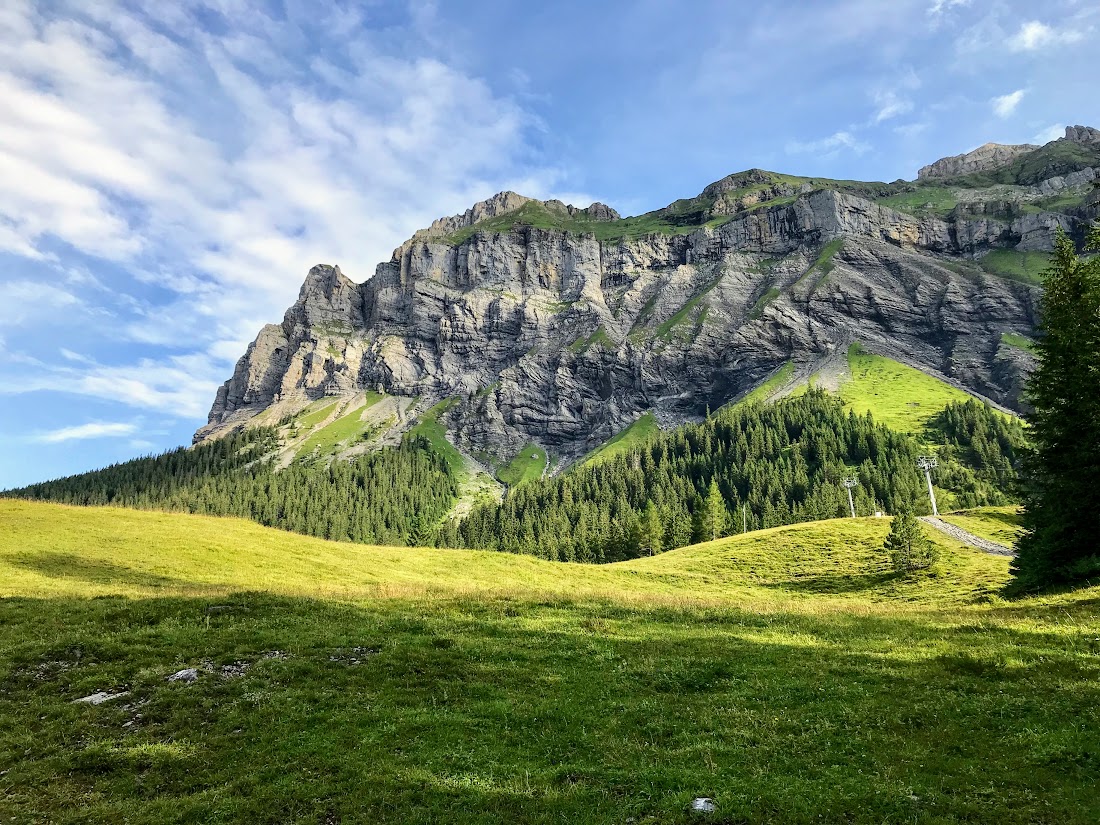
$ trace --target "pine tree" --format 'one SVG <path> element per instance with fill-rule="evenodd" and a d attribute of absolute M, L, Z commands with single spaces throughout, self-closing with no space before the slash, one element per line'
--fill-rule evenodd
<path fill-rule="evenodd" d="M 1039 364 L 1027 383 L 1027 397 L 1034 410 L 1028 417 L 1033 450 L 1024 460 L 1022 471 L 1025 533 L 1019 542 L 1013 569 L 1019 586 L 1032 590 L 1053 584 L 1077 582 L 1100 575 L 1100 486 L 1097 482 L 1100 458 L 1100 256 L 1085 260 L 1077 255 L 1074 243 L 1059 231 L 1050 267 L 1044 272 L 1044 292 L 1041 304 L 1041 336 L 1035 345 Z M 1086 249 L 1100 252 L 1100 222 L 1091 231 Z"/>
<path fill-rule="evenodd" d="M 892 519 L 890 532 L 884 543 L 891 565 L 896 572 L 903 573 L 926 568 L 934 564 L 938 556 L 938 551 L 935 545 L 925 536 L 918 520 L 910 511 L 904 511 Z"/>
<path fill-rule="evenodd" d="M 652 500 L 648 500 L 639 524 L 640 536 L 640 550 L 647 555 L 654 555 L 662 551 L 664 531 L 660 515 Z"/>
<path fill-rule="evenodd" d="M 705 540 L 713 540 L 724 534 L 726 528 L 727 516 L 725 504 L 716 481 L 711 480 L 703 505 L 702 524 Z"/>

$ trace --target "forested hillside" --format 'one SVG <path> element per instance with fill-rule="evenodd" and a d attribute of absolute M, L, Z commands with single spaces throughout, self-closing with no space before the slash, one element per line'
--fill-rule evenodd
<path fill-rule="evenodd" d="M 931 512 L 923 480 L 916 466 L 917 455 L 934 447 L 875 423 L 873 416 L 845 412 L 842 402 L 818 389 L 768 406 L 752 405 L 721 411 L 702 424 L 683 427 L 653 439 L 650 443 L 601 463 L 584 465 L 558 478 L 528 483 L 515 489 L 502 503 L 481 506 L 460 524 L 445 527 L 444 543 L 535 554 L 550 559 L 603 562 L 637 557 L 737 532 L 848 515 L 848 498 L 841 481 L 849 475 L 859 480 L 854 492 L 857 513 Z M 1010 498 L 1017 452 L 1024 442 L 1021 425 L 975 401 L 949 405 L 937 419 L 942 429 L 928 430 L 926 439 L 940 442 L 936 482 L 953 506 L 966 507 L 1006 503 Z"/>
<path fill-rule="evenodd" d="M 114 505 L 250 518 L 262 524 L 321 537 L 391 545 L 445 545 L 529 553 L 552 559 L 605 562 L 646 555 L 737 532 L 846 515 L 849 508 L 843 478 L 859 479 L 854 494 L 858 514 L 929 509 L 924 483 L 916 467 L 917 455 L 935 449 L 941 461 L 935 479 L 945 504 L 962 508 L 1010 502 L 1017 454 L 1024 438 L 1021 424 L 975 401 L 948 405 L 919 441 L 847 410 L 839 399 L 817 389 L 800 396 L 769 405 L 752 404 L 720 411 L 704 422 L 661 434 L 606 461 L 578 466 L 559 477 L 525 482 L 513 488 L 502 503 L 484 502 L 461 521 L 444 521 L 458 492 L 458 481 L 445 459 L 427 438 L 409 437 L 399 446 L 326 465 L 298 461 L 278 472 L 267 458 L 277 444 L 273 429 L 255 429 L 204 444 L 14 491 L 8 495 L 82 505 Z"/>
<path fill-rule="evenodd" d="M 331 539 L 394 545 L 431 543 L 433 528 L 450 508 L 457 493 L 457 483 L 446 462 L 422 438 L 407 439 L 401 446 L 368 453 L 350 462 L 336 461 L 327 466 L 298 462 L 277 472 L 267 457 L 275 446 L 274 430 L 260 428 L 158 456 L 133 460 L 100 470 L 11 491 L 9 495 L 81 505 L 112 505 L 249 518 L 265 525 Z"/>

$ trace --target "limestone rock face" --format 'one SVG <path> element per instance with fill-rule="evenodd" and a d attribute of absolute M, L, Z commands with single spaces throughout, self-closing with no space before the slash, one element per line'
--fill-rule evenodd
<path fill-rule="evenodd" d="M 1066 129 L 1065 140 L 1086 145 L 1100 145 L 1100 129 L 1084 126 L 1071 126 Z"/>
<path fill-rule="evenodd" d="M 944 158 L 922 168 L 918 171 L 918 179 L 950 178 L 973 173 L 993 170 L 1010 164 L 1020 156 L 1033 151 L 1039 147 L 1030 144 L 1014 145 L 1005 145 L 993 143 L 988 143 L 972 151 L 961 155 Z"/>
<path fill-rule="evenodd" d="M 216 398 L 199 440 L 300 408 L 316 397 L 378 391 L 408 399 L 409 422 L 439 401 L 454 399 L 440 418 L 454 442 L 474 454 L 508 460 L 530 442 L 538 443 L 565 466 L 650 410 L 664 426 L 692 420 L 746 393 L 789 361 L 803 379 L 842 355 L 852 342 L 925 370 L 1004 406 L 1016 409 L 1032 356 L 1003 344 L 1002 334 L 1032 335 L 1037 319 L 1037 287 L 991 274 L 981 261 L 992 251 L 1049 249 L 1059 227 L 1079 237 L 1091 212 L 1045 212 L 1042 198 L 1089 191 L 1098 171 L 1083 162 L 1033 184 L 960 191 L 951 209 L 899 211 L 887 205 L 895 193 L 915 192 L 920 183 L 836 185 L 753 170 L 722 178 L 699 194 L 631 223 L 601 203 L 583 209 L 504 192 L 413 235 L 364 283 L 351 282 L 336 266 L 316 265 L 280 324 L 264 326 Z M 1036 147 L 992 145 L 924 167 L 923 178 L 946 178 L 1007 163 Z M 1096 130 L 1072 126 L 1064 140 L 1094 141 Z"/>

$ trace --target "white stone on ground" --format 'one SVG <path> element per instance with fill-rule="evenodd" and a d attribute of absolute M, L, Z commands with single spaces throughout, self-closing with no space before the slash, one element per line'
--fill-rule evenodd
<path fill-rule="evenodd" d="M 116 693 L 102 691 L 72 701 L 75 703 L 81 703 L 93 705 L 98 705 L 116 699 L 124 697 L 129 695 L 129 691 L 124 691 Z"/>

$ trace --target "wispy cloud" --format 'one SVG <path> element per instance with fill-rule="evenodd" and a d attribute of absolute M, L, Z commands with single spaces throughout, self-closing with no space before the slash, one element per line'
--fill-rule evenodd
<path fill-rule="evenodd" d="M 554 195 L 561 172 L 540 161 L 531 146 L 543 126 L 512 98 L 496 94 L 487 83 L 433 57 L 392 51 L 392 42 L 412 43 L 433 15 L 427 5 L 385 40 L 363 24 L 362 12 L 288 8 L 278 17 L 244 3 L 227 16 L 249 24 L 214 34 L 199 4 L 140 4 L 111 0 L 89 5 L 66 0 L 44 7 L 24 1 L 5 4 L 0 19 L 0 96 L 6 107 L 0 136 L 0 250 L 26 259 L 56 262 L 66 288 L 0 279 L 0 322 L 10 326 L 79 306 L 79 291 L 103 286 L 103 266 L 139 283 L 145 299 L 128 299 L 110 282 L 111 301 L 130 300 L 125 317 L 110 328 L 116 339 L 187 352 L 170 358 L 144 358 L 122 366 L 75 363 L 22 383 L 195 416 L 204 414 L 218 383 L 262 324 L 281 318 L 310 265 L 337 262 L 352 278 L 365 279 L 411 231 L 506 187 L 545 197 Z M 73 257 L 96 263 L 96 275 L 68 261 Z M 325 42 L 324 51 L 309 48 L 310 37 Z"/>
<path fill-rule="evenodd" d="M 137 431 L 137 424 L 117 422 L 113 423 L 103 422 L 93 422 L 82 425 L 67 427 L 43 433 L 36 436 L 35 440 L 44 443 L 60 443 L 69 441 L 128 436 Z"/>
<path fill-rule="evenodd" d="M 163 359 L 142 358 L 133 363 L 117 364 L 102 364 L 75 353 L 63 353 L 69 364 L 51 364 L 19 352 L 0 351 L 0 364 L 7 364 L 4 381 L 0 381 L 0 396 L 45 392 L 62 393 L 113 402 L 139 409 L 152 410 L 175 417 L 204 418 L 218 387 L 225 377 L 224 361 L 202 352 L 171 356 Z"/>
<path fill-rule="evenodd" d="M 1053 124 L 1039 132 L 1032 138 L 1032 142 L 1039 144 L 1044 144 L 1058 139 L 1064 137 L 1065 133 L 1065 126 L 1060 124 Z"/>
<path fill-rule="evenodd" d="M 791 141 L 786 144 L 786 151 L 790 154 L 806 154 L 811 153 L 829 155 L 844 151 L 849 151 L 858 155 L 867 152 L 871 148 L 869 144 L 857 138 L 850 131 L 839 131 L 828 137 L 810 142 Z"/>
<path fill-rule="evenodd" d="M 1022 24 L 1017 33 L 1007 40 L 1007 44 L 1010 50 L 1017 52 L 1035 51 L 1057 45 L 1077 42 L 1083 39 L 1083 34 L 1079 31 L 1067 29 L 1063 30 L 1056 29 L 1039 21 L 1029 21 Z"/>
<path fill-rule="evenodd" d="M 911 112 L 914 107 L 913 100 L 899 96 L 895 91 L 886 91 L 873 94 L 874 102 L 877 108 L 872 121 L 877 124 Z"/>
<path fill-rule="evenodd" d="M 968 6 L 971 0 L 933 0 L 927 10 L 927 14 L 935 22 L 952 9 Z"/>
<path fill-rule="evenodd" d="M 1026 94 L 1026 90 L 1020 89 L 1008 94 L 992 98 L 990 104 L 995 114 L 1001 118 L 1006 118 L 1012 115 L 1016 110 L 1021 101 Z"/>
<path fill-rule="evenodd" d="M 81 302 L 78 297 L 65 290 L 50 284 L 43 284 L 28 280 L 13 280 L 5 282 L 0 281 L 0 323 L 7 327 L 14 327 L 41 320 L 45 317 L 55 316 L 59 312 L 70 311 L 80 306 Z"/>

